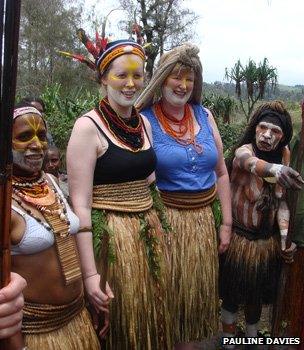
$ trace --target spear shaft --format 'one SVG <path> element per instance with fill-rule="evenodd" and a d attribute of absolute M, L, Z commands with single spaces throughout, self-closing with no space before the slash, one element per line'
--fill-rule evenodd
<path fill-rule="evenodd" d="M 291 307 L 291 305 L 285 305 L 291 302 L 287 296 L 286 285 L 291 271 L 291 267 L 285 263 L 283 263 L 281 274 L 278 286 L 278 291 L 275 305 L 274 306 L 272 329 L 272 336 L 279 336 L 281 329 L 281 323 L 285 315 L 284 314 L 288 313 L 287 309 Z M 289 195 L 289 201 L 290 216 L 288 232 L 286 244 L 286 248 L 290 248 L 293 233 L 295 228 L 295 218 L 297 209 L 299 193 L 298 191 L 292 191 Z M 301 104 L 302 111 L 301 116 L 301 121 L 302 121 L 300 134 L 299 145 L 297 151 L 297 155 L 295 169 L 297 172 L 301 174 L 302 166 L 304 158 L 304 99 Z M 292 266 L 293 270 L 296 266 Z M 297 291 L 291 291 L 294 293 Z"/>
<path fill-rule="evenodd" d="M 20 10 L 21 0 L 0 0 L 0 96 L 0 189 L 0 268 L 0 287 L 6 286 L 10 280 L 10 230 L 11 208 L 11 190 L 12 158 L 12 136 L 13 110 L 15 95 L 17 69 Z M 6 340 L 0 341 L 0 349 L 9 349 Z"/>

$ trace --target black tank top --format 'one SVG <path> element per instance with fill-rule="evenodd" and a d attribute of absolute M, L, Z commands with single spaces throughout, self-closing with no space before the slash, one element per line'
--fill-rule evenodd
<path fill-rule="evenodd" d="M 99 131 L 106 139 L 108 143 L 108 149 L 103 155 L 97 158 L 94 172 L 93 185 L 120 183 L 131 181 L 142 180 L 148 177 L 155 170 L 156 164 L 156 156 L 152 147 L 146 150 L 135 152 L 122 148 L 114 144 L 95 121 L 91 117 L 87 116 L 85 117 L 90 118 Z M 145 126 L 144 129 L 146 133 Z"/>

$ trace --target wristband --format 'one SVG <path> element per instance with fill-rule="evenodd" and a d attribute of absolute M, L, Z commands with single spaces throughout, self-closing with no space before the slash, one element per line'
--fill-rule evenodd
<path fill-rule="evenodd" d="M 96 273 L 91 274 L 87 276 L 83 277 L 83 280 L 85 280 L 96 275 L 98 275 L 97 271 Z"/>
<path fill-rule="evenodd" d="M 89 232 L 87 231 L 91 232 L 92 230 L 92 226 L 83 226 L 79 228 L 78 233 L 83 232 Z"/>

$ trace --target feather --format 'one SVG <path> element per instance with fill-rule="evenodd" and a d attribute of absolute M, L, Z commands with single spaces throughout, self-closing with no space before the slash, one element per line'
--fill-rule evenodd
<path fill-rule="evenodd" d="M 90 53 L 92 54 L 95 59 L 97 58 L 99 54 L 99 50 L 89 38 L 86 34 L 84 30 L 81 28 L 79 29 L 78 29 L 76 33 L 79 39 L 85 46 L 89 52 Z"/>
<path fill-rule="evenodd" d="M 64 56 L 80 61 L 81 63 L 85 63 L 90 69 L 95 70 L 96 70 L 95 63 L 89 59 L 82 55 L 69 53 L 70 52 L 61 51 L 59 51 L 57 52 Z"/>

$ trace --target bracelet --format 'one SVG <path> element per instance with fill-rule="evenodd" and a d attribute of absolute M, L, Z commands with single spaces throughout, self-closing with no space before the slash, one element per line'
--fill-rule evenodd
<path fill-rule="evenodd" d="M 83 280 L 85 280 L 96 275 L 98 275 L 97 271 L 96 273 L 83 277 Z"/>
<path fill-rule="evenodd" d="M 222 223 L 221 226 L 225 226 L 230 227 L 232 226 L 232 224 Z"/>
<path fill-rule="evenodd" d="M 79 228 L 78 233 L 83 232 L 93 231 L 92 230 L 92 226 L 83 226 Z"/>

